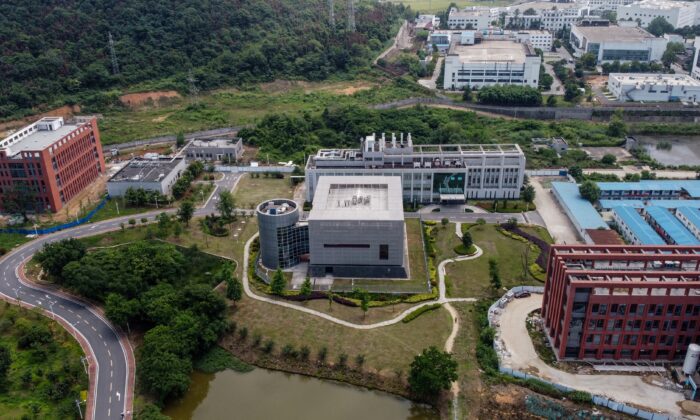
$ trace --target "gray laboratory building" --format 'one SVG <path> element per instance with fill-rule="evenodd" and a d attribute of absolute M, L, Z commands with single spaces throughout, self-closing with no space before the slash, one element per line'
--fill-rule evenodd
<path fill-rule="evenodd" d="M 257 208 L 260 242 L 260 256 L 262 264 L 271 269 L 292 267 L 302 261 L 309 261 L 309 275 L 313 277 L 364 278 L 407 278 L 408 258 L 400 177 L 370 176 L 357 176 L 341 177 L 319 177 L 312 209 L 307 218 L 303 218 L 296 203 L 286 199 L 276 199 L 263 202 Z"/>
<path fill-rule="evenodd" d="M 129 188 L 158 192 L 164 195 L 170 195 L 172 191 L 172 187 L 179 178 L 186 168 L 185 159 L 179 158 L 159 158 L 157 159 L 133 159 L 108 180 L 107 185 L 108 194 L 113 197 L 123 196 Z"/>
<path fill-rule="evenodd" d="M 407 253 L 401 184 L 401 178 L 397 176 L 321 176 L 318 182 L 311 212 L 308 218 L 310 265 L 310 274 L 315 277 L 330 275 L 334 277 L 396 278 L 406 278 Z"/>
<path fill-rule="evenodd" d="M 243 144 L 241 138 L 232 140 L 228 139 L 197 139 L 190 142 L 185 151 L 186 156 L 188 160 L 219 161 L 223 161 L 234 162 L 240 159 L 243 153 Z"/>

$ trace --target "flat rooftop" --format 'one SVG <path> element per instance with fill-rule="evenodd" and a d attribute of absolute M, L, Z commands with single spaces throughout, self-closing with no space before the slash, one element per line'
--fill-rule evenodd
<path fill-rule="evenodd" d="M 403 220 L 403 206 L 401 180 L 400 176 L 320 176 L 308 221 L 317 220 Z"/>
<path fill-rule="evenodd" d="M 655 37 L 645 30 L 638 27 L 622 27 L 614 25 L 609 26 L 574 26 L 573 29 L 574 30 L 587 38 L 589 42 L 597 43 L 608 42 L 637 42 L 649 39 L 655 39 Z"/>
<path fill-rule="evenodd" d="M 212 139 L 210 140 L 194 140 L 190 143 L 192 147 L 208 147 L 210 148 L 217 147 L 215 148 L 233 147 L 237 144 L 240 139 L 233 140 L 229 139 Z"/>
<path fill-rule="evenodd" d="M 695 79 L 688 75 L 684 74 L 662 74 L 640 73 L 611 73 L 609 76 L 610 79 L 616 79 L 625 84 L 663 85 L 678 86 L 691 86 L 700 87 L 700 80 Z"/>
<path fill-rule="evenodd" d="M 631 6 L 635 6 L 644 9 L 653 9 L 668 10 L 676 8 L 690 7 L 694 7 L 693 3 L 689 2 L 678 1 L 660 0 L 642 0 L 632 4 L 623 6 L 622 7 L 630 8 Z"/>
<path fill-rule="evenodd" d="M 575 221 L 581 229 L 609 229 L 609 227 L 602 218 L 597 211 L 589 201 L 581 197 L 578 186 L 574 183 L 562 182 L 552 182 L 552 189 L 561 198 L 562 204 L 568 211 L 571 216 L 576 219 Z"/>
<path fill-rule="evenodd" d="M 519 43 L 509 40 L 483 40 L 482 42 L 472 45 L 460 45 L 457 39 L 451 45 L 448 55 L 458 55 L 463 62 L 476 63 L 502 62 L 515 63 L 524 63 L 527 56 L 533 54 L 527 44 Z"/>
<path fill-rule="evenodd" d="M 257 210 L 261 213 L 269 215 L 282 215 L 290 213 L 297 209 L 297 204 L 293 200 L 285 199 L 271 199 L 273 200 L 268 200 L 262 203 L 258 206 Z"/>
<path fill-rule="evenodd" d="M 129 162 L 107 182 L 159 182 L 162 178 L 170 173 L 182 162 L 182 158 L 172 159 L 158 159 L 154 160 L 144 159 L 134 159 Z"/>
<path fill-rule="evenodd" d="M 556 9 L 559 10 L 576 8 L 581 7 L 576 2 L 566 3 L 544 2 L 529 2 L 511 6 L 507 8 L 512 11 L 516 10 L 520 10 L 522 12 L 531 8 L 537 11 L 550 10 Z"/>
<path fill-rule="evenodd" d="M 64 137 L 76 130 L 86 123 L 65 123 L 63 117 L 45 117 L 32 124 L 19 129 L 0 141 L 0 149 L 7 149 L 7 156 L 12 156 L 18 153 L 28 151 L 39 151 L 45 149 Z"/>

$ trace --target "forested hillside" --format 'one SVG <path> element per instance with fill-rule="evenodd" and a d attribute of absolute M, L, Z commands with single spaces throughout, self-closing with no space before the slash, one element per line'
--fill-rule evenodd
<path fill-rule="evenodd" d="M 334 28 L 329 25 L 327 0 L 2 0 L 0 7 L 0 119 L 28 113 L 33 108 L 44 108 L 67 103 L 80 103 L 93 110 L 115 101 L 118 92 L 130 86 L 174 89 L 186 92 L 190 85 L 187 80 L 190 72 L 194 76 L 196 88 L 202 90 L 224 85 L 237 85 L 286 77 L 321 80 L 336 72 L 348 72 L 368 65 L 373 57 L 391 37 L 400 17 L 410 13 L 401 6 L 365 0 L 356 5 L 357 31 L 352 33 L 346 31 L 346 2 L 338 0 L 335 7 L 336 24 Z M 111 64 L 108 36 L 111 31 L 120 72 L 114 72 Z"/>

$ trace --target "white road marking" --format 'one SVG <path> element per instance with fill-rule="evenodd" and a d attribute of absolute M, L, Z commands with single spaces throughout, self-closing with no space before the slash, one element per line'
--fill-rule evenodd
<path fill-rule="evenodd" d="M 113 376 L 113 371 L 110 371 L 110 378 L 114 377 Z"/>
<path fill-rule="evenodd" d="M 70 309 L 66 309 L 69 310 L 67 311 L 73 314 L 74 312 L 74 311 Z"/>
<path fill-rule="evenodd" d="M 91 329 L 96 332 L 97 332 L 96 328 L 93 326 L 91 326 Z"/>
<path fill-rule="evenodd" d="M 113 361 L 114 360 L 110 359 L 110 367 L 113 367 Z"/>

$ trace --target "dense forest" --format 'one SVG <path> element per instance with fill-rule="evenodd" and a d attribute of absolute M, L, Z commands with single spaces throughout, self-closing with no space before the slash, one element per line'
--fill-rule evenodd
<path fill-rule="evenodd" d="M 321 80 L 336 72 L 349 72 L 367 66 L 376 52 L 382 49 L 397 28 L 400 18 L 412 14 L 404 6 L 362 0 L 356 6 L 356 32 L 346 30 L 346 1 L 335 1 L 335 27 L 329 24 L 327 0 L 5 0 L 0 3 L 0 95 L 0 119 L 58 105 L 79 103 L 95 110 L 115 101 L 119 91 L 127 87 L 166 88 L 187 92 L 191 85 L 188 79 L 195 79 L 195 89 L 204 90 L 223 85 L 235 85 L 272 80 L 279 77 Z M 109 44 L 110 32 L 113 38 L 118 69 L 112 66 Z"/>

